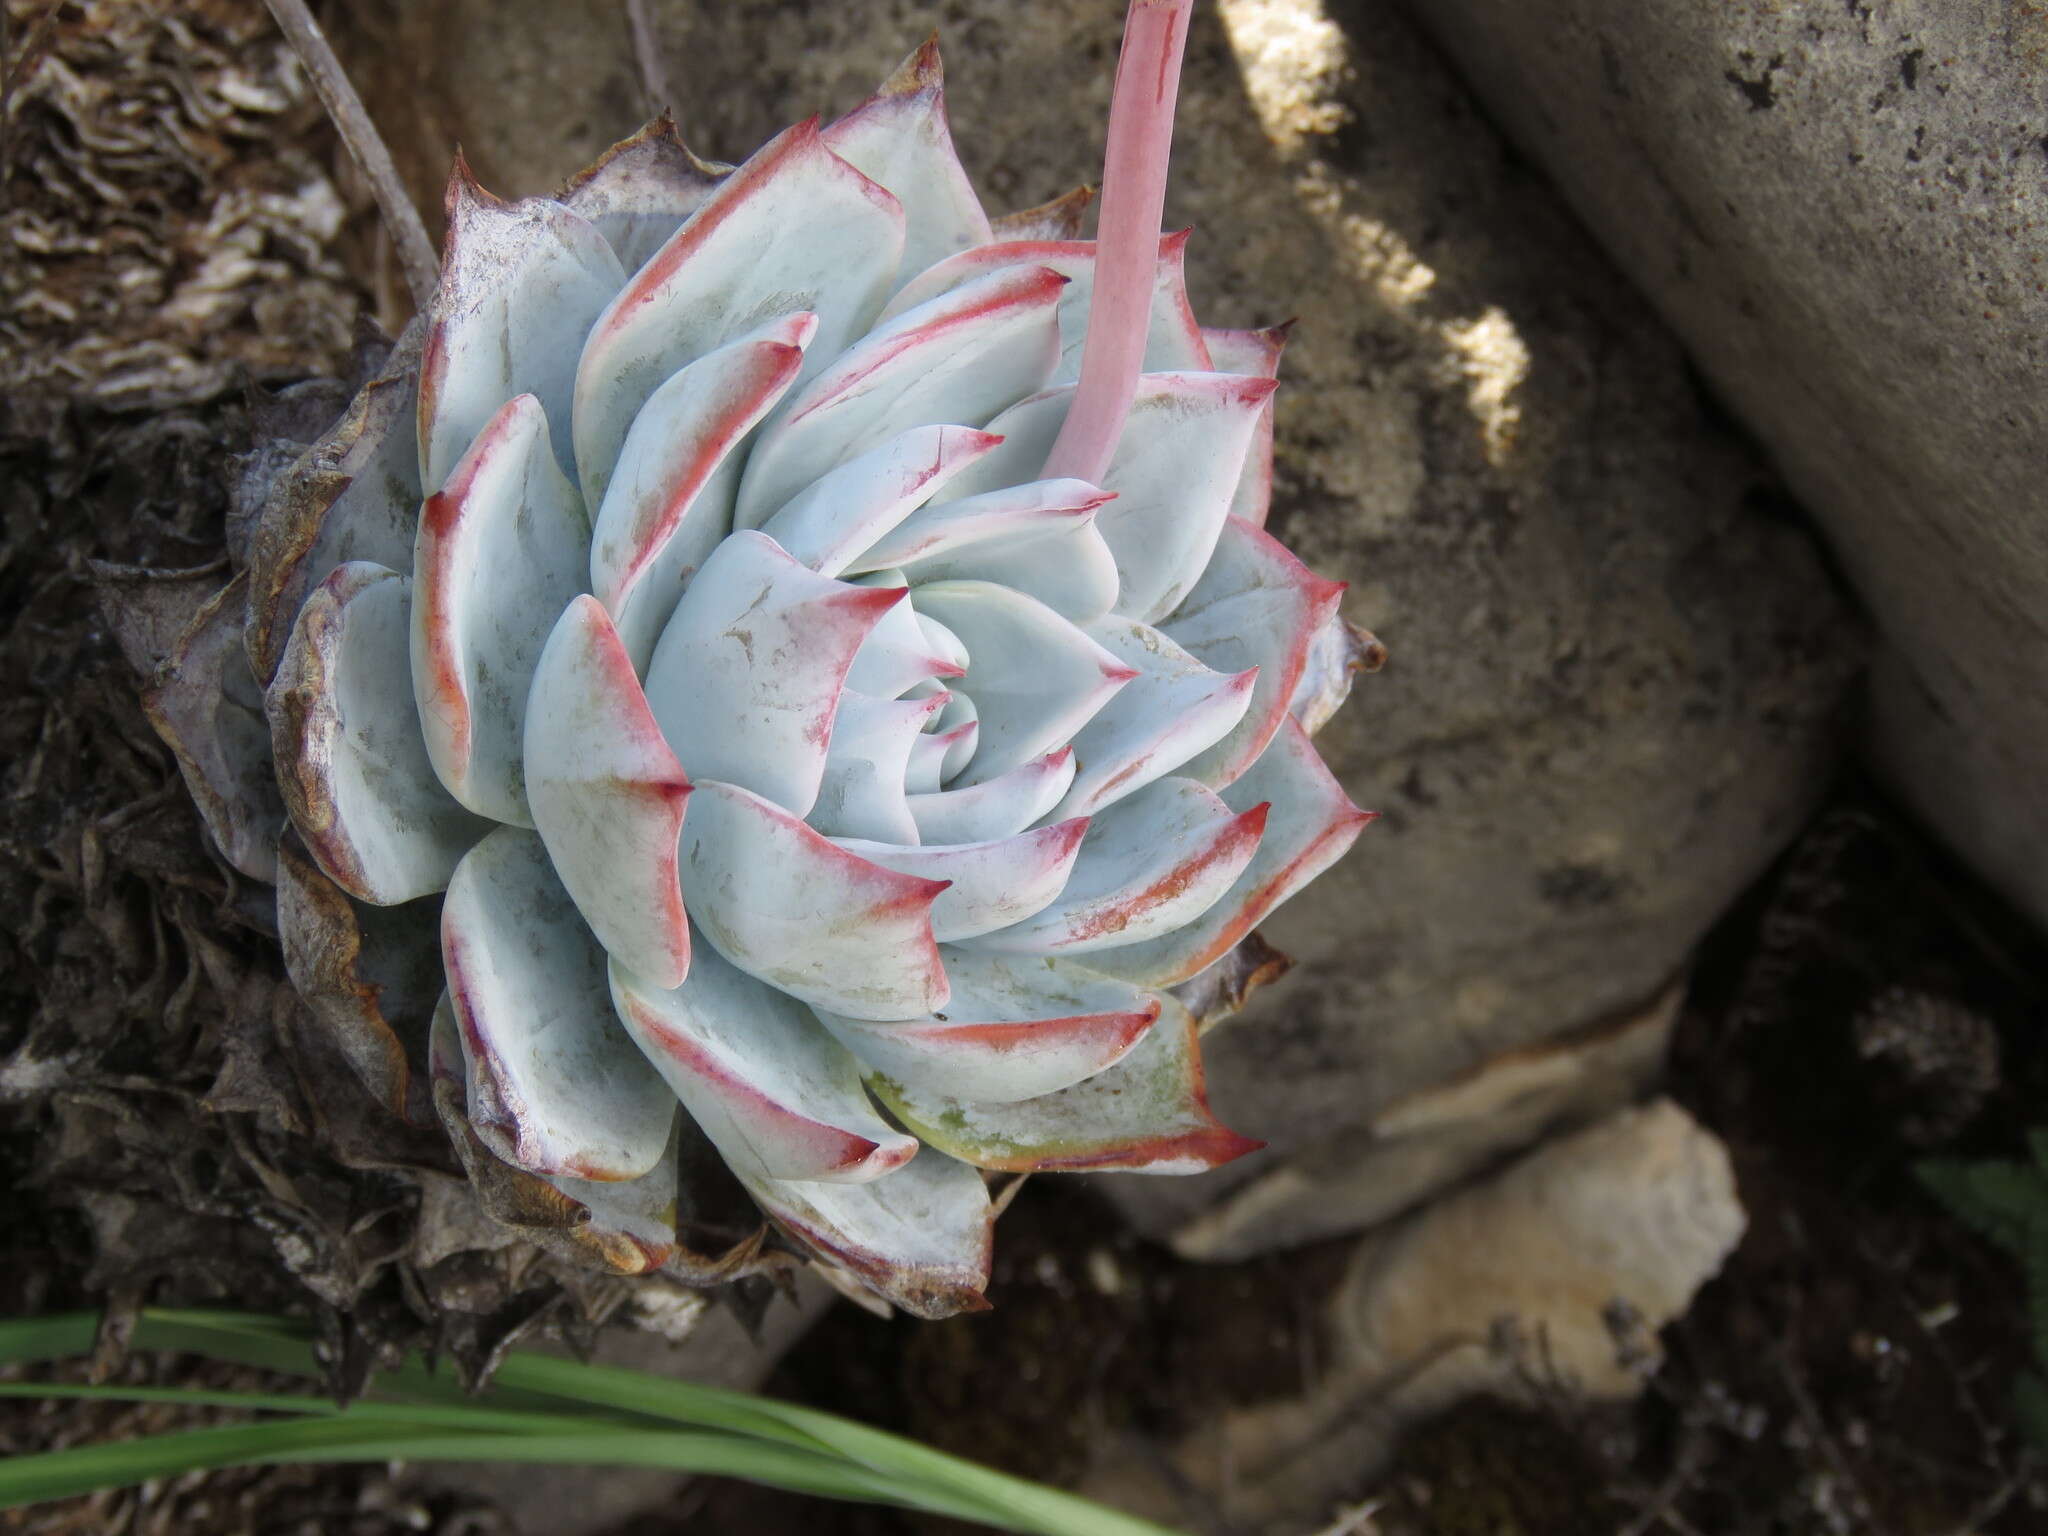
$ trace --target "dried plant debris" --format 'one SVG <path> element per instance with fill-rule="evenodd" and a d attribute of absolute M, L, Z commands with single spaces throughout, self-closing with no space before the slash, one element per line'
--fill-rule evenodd
<path fill-rule="evenodd" d="M 323 171 L 327 134 L 258 0 L 7 3 L 6 223 L 0 237 L 0 759 L 0 1178 L 10 1195 L 0 1267 L 0 1314 L 190 1300 L 314 1314 L 327 1340 L 328 1390 L 347 1393 L 402 1347 L 427 1347 L 475 1382 L 514 1344 L 547 1332 L 577 1346 L 632 1307 L 686 1321 L 698 1303 L 672 1281 L 595 1276 L 481 1214 L 410 1059 L 367 1058 L 359 986 L 392 980 L 364 957 L 332 956 L 323 1002 L 309 1007 L 287 980 L 274 890 L 237 872 L 212 845 L 139 687 L 190 634 L 213 594 L 250 559 L 231 486 L 260 483 L 326 428 L 383 352 L 357 346 L 358 297 L 325 253 L 337 213 Z M 372 1469 L 227 1473 L 0 1517 L 0 1529 L 42 1532 L 497 1532 L 498 1517 L 448 1500 L 417 1504 Z M 172 1409 L 0 1404 L 0 1453 L 172 1427 Z M 707 1207 L 694 1241 L 722 1253 L 750 1236 Z M 241 382 L 328 373 L 341 378 L 253 391 Z"/>
<path fill-rule="evenodd" d="M 80 398 L 105 406 L 167 408 L 214 398 L 241 368 L 260 380 L 342 371 L 360 298 L 330 249 L 351 212 L 333 176 L 318 104 L 290 49 L 255 0 L 5 0 L 7 93 L 0 151 L 6 198 L 0 218 L 0 393 Z"/>

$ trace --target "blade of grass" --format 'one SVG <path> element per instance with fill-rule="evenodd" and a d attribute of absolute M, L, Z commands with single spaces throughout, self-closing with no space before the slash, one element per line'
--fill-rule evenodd
<path fill-rule="evenodd" d="M 387 1422 L 302 1418 L 265 1424 L 221 1426 L 99 1445 L 16 1456 L 0 1462 L 0 1509 L 139 1483 L 153 1478 L 237 1465 L 269 1457 L 295 1458 L 354 1445 L 387 1443 L 405 1431 Z"/>
<path fill-rule="evenodd" d="M 1041 1536 L 1175 1536 L 1164 1528 L 1053 1489 L 1001 1473 L 834 1415 L 751 1395 L 628 1370 L 515 1351 L 501 1365 L 485 1400 L 494 1407 L 564 1417 L 587 1426 L 590 1416 L 566 1410 L 595 1407 L 635 1417 L 643 1426 L 680 1424 L 761 1441 L 878 1475 L 900 1491 L 911 1489 L 950 1502 L 961 1516 Z M 152 1308 L 142 1314 L 134 1334 L 136 1346 L 188 1351 L 293 1374 L 316 1377 L 320 1370 L 304 1324 L 258 1314 Z M 88 1313 L 0 1326 L 0 1361 L 52 1358 L 89 1349 L 96 1319 Z M 457 1383 L 412 1360 L 378 1379 L 374 1395 L 381 1406 L 394 1394 L 452 1407 L 476 1404 Z"/>
<path fill-rule="evenodd" d="M 435 1435 L 422 1453 L 418 1441 L 395 1436 L 384 1447 L 369 1443 L 340 1448 L 332 1455 L 293 1453 L 287 1460 L 350 1459 L 516 1462 L 644 1467 L 694 1474 L 733 1477 L 817 1496 L 901 1505 L 1014 1531 L 1019 1529 L 1004 1511 L 903 1482 L 848 1463 L 789 1448 L 710 1431 L 668 1430 L 538 1437 Z M 1073 1530 L 1061 1536 L 1085 1536 Z"/>
<path fill-rule="evenodd" d="M 841 1461 L 715 1432 L 674 1430 L 523 1434 L 466 1433 L 385 1418 L 373 1411 L 345 1410 L 335 1414 L 201 1429 L 11 1458 L 0 1464 L 0 1509 L 186 1473 L 242 1465 L 322 1461 L 495 1462 L 640 1466 L 693 1474 L 737 1477 L 815 1496 L 895 1504 L 1006 1528 L 1002 1514 L 970 1501 L 916 1488 Z"/>
<path fill-rule="evenodd" d="M 642 1422 L 585 1415 L 533 1413 L 492 1407 L 394 1403 L 342 1406 L 324 1398 L 301 1394 L 272 1394 L 196 1388 L 9 1381 L 0 1383 L 0 1398 L 51 1399 L 161 1403 L 191 1407 L 216 1407 L 327 1418 L 367 1418 L 383 1422 L 419 1424 L 463 1432 L 499 1431 L 523 1434 L 588 1433 L 608 1425 L 630 1430 L 644 1427 Z"/>
<path fill-rule="evenodd" d="M 581 1364 L 533 1354 L 513 1353 L 501 1364 L 498 1379 L 506 1384 L 693 1423 L 765 1423 L 764 1431 L 791 1442 L 823 1446 L 874 1470 L 910 1478 L 1006 1509 L 1012 1519 L 1048 1536 L 1176 1536 L 1167 1529 L 1055 1489 L 1010 1476 L 917 1443 L 822 1411 L 614 1367 Z"/>

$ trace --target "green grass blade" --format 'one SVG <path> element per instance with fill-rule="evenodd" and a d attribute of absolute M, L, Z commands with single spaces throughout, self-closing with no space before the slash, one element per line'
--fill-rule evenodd
<path fill-rule="evenodd" d="M 704 1431 L 592 1431 L 521 1434 L 461 1433 L 353 1409 L 327 1415 L 203 1429 L 11 1458 L 0 1465 L 0 1509 L 191 1472 L 242 1465 L 328 1461 L 470 1461 L 635 1466 L 706 1475 L 734 1476 L 816 1496 L 895 1504 L 987 1523 L 1001 1515 L 972 1502 L 909 1486 L 849 1464 L 785 1447 Z"/>
<path fill-rule="evenodd" d="M 621 1428 L 640 1428 L 640 1423 L 586 1415 L 534 1413 L 474 1404 L 367 1403 L 343 1407 L 328 1399 L 302 1394 L 270 1394 L 194 1388 L 12 1381 L 0 1383 L 0 1398 L 38 1398 L 159 1403 L 190 1407 L 214 1407 L 337 1418 L 350 1417 L 429 1426 L 468 1433 L 497 1431 L 523 1434 L 588 1433 L 612 1423 Z"/>
<path fill-rule="evenodd" d="M 868 1477 L 866 1494 L 776 1482 L 799 1491 L 909 1503 L 1036 1536 L 1176 1536 L 1162 1527 L 831 1414 L 742 1393 L 645 1373 L 516 1351 L 502 1361 L 489 1392 L 474 1399 L 447 1375 L 435 1375 L 415 1358 L 379 1378 L 363 1413 L 384 1413 L 394 1395 L 443 1412 L 412 1423 L 458 1434 L 461 1412 L 485 1408 L 549 1422 L 565 1431 L 534 1436 L 524 1450 L 500 1446 L 503 1458 L 566 1461 L 590 1452 L 589 1434 L 602 1423 L 613 1426 L 605 1443 L 625 1447 L 617 1454 L 656 1458 L 699 1454 L 687 1438 L 665 1452 L 655 1443 L 678 1433 L 645 1434 L 656 1424 L 712 1431 L 724 1456 L 737 1436 L 761 1451 L 806 1457 L 783 1471 L 821 1477 L 821 1463 L 843 1478 Z M 150 1309 L 142 1314 L 134 1334 L 137 1347 L 181 1350 L 302 1376 L 320 1375 L 306 1326 L 288 1319 L 225 1311 Z M 52 1358 L 89 1349 L 97 1319 L 89 1313 L 0 1325 L 0 1363 Z M 349 1457 L 359 1442 L 342 1438 L 322 1458 Z M 418 1433 L 405 1442 L 408 1460 L 428 1457 Z M 684 1472 L 717 1469 L 658 1460 L 615 1464 L 665 1465 Z M 571 1443 L 580 1448 L 576 1457 L 544 1449 Z M 365 1422 L 335 1413 L 322 1422 Z M 308 1448 L 271 1459 L 311 1455 Z"/>
<path fill-rule="evenodd" d="M 1167 1529 L 1055 1489 L 1010 1476 L 839 1416 L 768 1399 L 615 1367 L 587 1365 L 516 1351 L 501 1364 L 498 1380 L 508 1385 L 697 1424 L 722 1424 L 834 1451 L 864 1466 L 952 1492 L 1005 1511 L 1013 1527 L 1053 1536 L 1177 1536 Z"/>
<path fill-rule="evenodd" d="M 0 1366 L 35 1363 L 83 1354 L 92 1349 L 98 1322 L 98 1313 L 76 1312 L 0 1322 Z"/>
<path fill-rule="evenodd" d="M 290 1459 L 362 1444 L 387 1443 L 410 1432 L 422 1443 L 431 1443 L 431 1437 L 419 1437 L 417 1428 L 378 1421 L 304 1417 L 286 1421 L 214 1427 L 119 1442 L 11 1457 L 0 1464 L 0 1509 L 135 1484 L 158 1477 L 243 1464 L 259 1459 Z"/>
<path fill-rule="evenodd" d="M 425 1442 L 396 1437 L 386 1444 L 367 1442 L 338 1448 L 331 1454 L 291 1454 L 283 1460 L 384 1459 L 415 1461 L 474 1461 L 642 1467 L 699 1475 L 733 1477 L 814 1496 L 902 1505 L 1015 1531 L 1003 1511 L 898 1480 L 840 1460 L 784 1446 L 709 1431 L 665 1430 L 534 1437 L 437 1435 Z"/>

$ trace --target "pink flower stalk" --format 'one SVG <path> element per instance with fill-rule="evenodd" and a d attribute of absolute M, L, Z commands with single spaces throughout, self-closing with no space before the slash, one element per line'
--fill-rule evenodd
<path fill-rule="evenodd" d="M 1108 128 L 1096 257 L 1096 288 L 1074 403 L 1043 469 L 1044 476 L 1097 481 L 1108 465 L 1133 402 L 1144 357 L 1170 156 L 1175 106 L 1192 0 L 1131 0 L 1116 77 Z"/>

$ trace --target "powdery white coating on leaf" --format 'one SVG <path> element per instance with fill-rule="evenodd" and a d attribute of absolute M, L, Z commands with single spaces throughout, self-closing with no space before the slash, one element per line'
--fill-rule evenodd
<path fill-rule="evenodd" d="M 1203 329 L 1202 335 L 1217 371 L 1277 380 L 1281 357 L 1294 322 L 1289 321 L 1277 326 L 1250 330 Z M 1274 401 L 1270 398 L 1262 409 L 1231 506 L 1231 514 L 1257 526 L 1263 526 L 1268 516 L 1272 492 Z"/>
<path fill-rule="evenodd" d="M 1259 669 L 1250 704 L 1239 724 L 1218 743 L 1185 766 L 1184 773 L 1214 786 L 1228 785 L 1266 751 L 1302 677 L 1318 633 L 1334 618 L 1344 585 L 1318 577 L 1263 530 L 1234 517 L 1226 521 L 1209 564 L 1199 581 L 1160 628 L 1189 652 L 1217 670 Z"/>
<path fill-rule="evenodd" d="M 625 284 L 627 274 L 616 253 L 594 226 L 559 203 L 538 197 L 507 205 L 481 191 L 459 159 L 449 183 L 441 281 L 429 305 L 419 387 L 418 432 L 422 484 L 428 492 L 437 491 L 462 454 L 507 401 L 522 393 L 536 396 L 547 417 L 562 469 L 573 475 L 570 428 L 575 359 L 594 321 Z"/>
<path fill-rule="evenodd" d="M 804 1001 L 858 1018 L 916 1018 L 943 1006 L 949 989 L 931 929 L 931 906 L 944 884 L 884 869 L 838 847 L 784 809 L 736 785 L 699 780 L 683 830 L 682 876 L 686 905 L 704 936 L 733 964 Z"/>
<path fill-rule="evenodd" d="M 957 685 L 975 700 L 980 728 L 977 751 L 963 778 L 963 788 L 987 782 L 1060 746 L 1100 711 L 1135 674 L 1078 628 L 1042 603 L 1012 589 L 989 582 L 952 581 L 921 586 L 915 591 L 918 610 L 944 623 L 965 645 L 970 660 Z"/>
<path fill-rule="evenodd" d="M 801 817 L 809 812 L 818 794 L 841 689 L 856 654 L 883 612 L 903 599 L 902 591 L 857 586 L 821 577 L 800 564 L 762 533 L 742 531 L 718 545 L 686 592 L 660 638 L 647 672 L 647 696 L 653 713 L 687 772 L 695 779 L 720 779 L 749 788 Z"/>
<path fill-rule="evenodd" d="M 1243 813 L 1262 803 L 1269 808 L 1259 847 L 1229 890 L 1197 919 L 1175 932 L 1147 942 L 1098 952 L 1090 962 L 1105 971 L 1147 986 L 1172 986 L 1191 979 L 1247 937 L 1258 922 L 1341 856 L 1374 817 L 1356 808 L 1319 758 L 1299 724 L 1286 715 L 1260 761 L 1221 791 L 1224 804 Z"/>
<path fill-rule="evenodd" d="M 1130 1051 L 1159 1015 L 1163 1004 L 1151 993 L 1057 959 L 997 956 L 950 949 L 943 952 L 955 989 L 943 1015 L 894 1023 L 870 1023 L 820 1011 L 818 1017 L 876 1073 L 924 1093 L 1006 1104 L 1066 1088 L 1110 1066 Z"/>
<path fill-rule="evenodd" d="M 596 515 L 589 559 L 590 587 L 611 613 L 638 671 L 644 672 L 658 638 L 695 570 L 729 532 L 743 456 L 735 451 L 794 382 L 817 325 L 816 316 L 802 311 L 775 319 L 679 370 L 659 387 L 634 419 Z"/>
<path fill-rule="evenodd" d="M 997 578 L 976 566 L 991 556 L 1038 541 L 1088 519 L 1110 496 L 1082 480 L 1051 480 L 1004 487 L 959 499 L 941 499 L 916 511 L 868 548 L 847 568 L 852 575 L 894 567 L 916 572 L 921 580 L 942 580 L 954 575 Z"/>
<path fill-rule="evenodd" d="M 909 427 L 947 423 L 978 427 L 1006 407 L 1043 387 L 1055 364 L 1058 339 L 1056 307 L 1065 280 L 1047 269 L 1029 267 L 1000 272 L 907 312 L 869 334 L 818 372 L 793 398 L 757 444 L 740 489 L 735 521 L 740 528 L 759 527 L 798 491 L 839 464 Z"/>
<path fill-rule="evenodd" d="M 535 396 L 521 394 L 507 403 L 481 432 L 422 510 L 415 549 L 410 657 L 413 685 L 428 753 L 443 784 L 467 809 L 505 824 L 529 825 L 522 743 L 527 696 L 538 657 L 558 614 L 581 588 L 590 531 L 581 503 L 550 452 L 548 423 Z"/>
<path fill-rule="evenodd" d="M 907 233 L 900 273 L 917 273 L 941 258 L 991 239 L 990 223 L 957 159 L 948 125 L 938 44 L 935 36 L 913 53 L 870 99 L 825 130 L 824 141 L 836 153 L 879 184 L 894 190 L 905 210 Z"/>
<path fill-rule="evenodd" d="M 768 1215 L 831 1263 L 855 1275 L 879 1295 L 914 1315 L 937 1319 L 962 1311 L 984 1310 L 993 1243 L 993 1218 L 985 1184 L 975 1168 L 924 1146 L 908 1164 L 885 1179 L 855 1185 L 742 1178 L 742 1182 Z"/>
<path fill-rule="evenodd" d="M 964 252 L 923 271 L 892 298 L 882 317 L 885 321 L 971 281 L 1018 266 L 1041 267 L 1068 280 L 1059 302 L 1059 358 L 1047 383 L 1072 384 L 1079 378 L 1081 354 L 1093 300 L 1096 271 L 1096 242 L 1068 239 L 999 241 Z M 1144 371 L 1208 371 L 1213 365 L 1204 332 L 1195 322 L 1186 291 L 1185 266 L 1187 231 L 1161 237 L 1143 361 Z"/>
<path fill-rule="evenodd" d="M 1115 497 L 1098 512 L 1094 525 L 1106 542 L 1116 567 L 1116 612 L 1154 624 L 1178 604 L 1203 572 L 1227 518 L 1261 410 L 1276 388 L 1274 381 L 1211 373 L 1161 373 L 1140 376 L 1124 427 L 1098 483 Z M 987 430 L 1004 436 L 1004 444 L 956 482 L 956 494 L 967 494 L 1036 477 L 1036 466 L 1052 446 L 1076 397 L 1074 387 L 1065 386 L 1025 399 L 989 422 Z"/>
<path fill-rule="evenodd" d="M 898 200 L 825 147 L 814 120 L 787 129 L 740 166 L 627 284 L 590 329 L 577 365 L 574 410 L 575 459 L 586 498 L 600 503 L 632 421 L 653 391 L 679 368 L 776 315 L 804 311 L 819 315 L 819 333 L 807 353 L 805 370 L 813 373 L 867 329 L 899 264 L 905 232 Z M 804 241 L 779 237 L 794 226 L 807 230 Z"/>
<path fill-rule="evenodd" d="M 925 843 L 973 843 L 1012 836 L 1049 814 L 1071 784 L 1075 771 L 1075 755 L 1069 745 L 976 784 L 905 797 Z"/>
<path fill-rule="evenodd" d="M 1000 953 L 1073 955 L 1140 943 L 1185 929 L 1225 895 L 1256 855 L 1268 816 L 1264 803 L 1238 811 L 1192 780 L 1169 776 L 1103 810 L 1092 819 L 1072 873 L 1060 897 L 1029 919 L 968 942 L 968 947 Z"/>
<path fill-rule="evenodd" d="M 681 988 L 652 987 L 614 963 L 609 978 L 619 1018 L 726 1160 L 741 1177 L 858 1183 L 880 1178 L 907 1163 L 917 1150 L 917 1141 L 892 1129 L 876 1115 L 862 1087 L 859 1062 L 797 1000 L 741 971 L 704 945 Z"/>
<path fill-rule="evenodd" d="M 786 503 L 762 525 L 762 531 L 799 561 L 826 576 L 838 576 L 953 478 L 1002 441 L 993 435 L 954 425 L 915 426 L 833 467 Z"/>
<path fill-rule="evenodd" d="M 971 938 L 1011 926 L 1038 912 L 1055 900 L 1067 885 L 1088 826 L 1087 817 L 1077 817 L 1013 836 L 969 844 L 905 846 L 846 837 L 838 839 L 840 846 L 869 860 L 904 873 L 948 882 L 931 909 L 935 936 L 941 943 Z"/>
<path fill-rule="evenodd" d="M 710 196 L 731 167 L 701 160 L 682 142 L 673 118 L 666 112 L 638 133 L 616 145 L 567 183 L 556 200 L 588 221 L 606 239 L 628 273 L 638 270 Z"/>
<path fill-rule="evenodd" d="M 487 1213 L 513 1227 L 528 1240 L 619 1274 L 634 1275 L 662 1268 L 677 1252 L 678 1136 L 682 1121 L 676 1117 L 667 1143 L 652 1169 L 634 1180 L 600 1181 L 533 1173 L 501 1161 L 481 1140 L 467 1116 L 470 1086 L 453 1005 L 445 992 L 433 1012 L 428 1051 L 434 1101 Z"/>
<path fill-rule="evenodd" d="M 302 609 L 265 701 L 280 785 L 293 824 L 322 869 L 353 897 L 380 906 L 400 903 L 444 889 L 460 859 L 491 827 L 453 800 L 434 773 L 409 688 L 410 581 L 370 562 L 349 562 L 317 586 Z"/>
<path fill-rule="evenodd" d="M 636 1178 L 654 1167 L 668 1141 L 676 1105 L 660 1076 L 634 1045 L 613 1013 L 603 951 L 563 889 L 537 833 L 503 826 L 469 850 L 452 878 L 442 913 L 442 951 L 468 1076 L 470 1121 L 495 1154 L 527 1171 L 604 1181 Z"/>
<path fill-rule="evenodd" d="M 917 612 L 911 602 L 901 601 L 885 611 L 864 640 L 845 678 L 845 688 L 874 697 L 894 699 L 924 684 L 936 687 L 964 672 L 964 651 L 949 646 Z M 886 591 L 904 592 L 909 584 L 902 571 L 885 570 L 854 578 L 858 584 Z"/>
<path fill-rule="evenodd" d="M 907 803 L 909 756 L 925 728 L 952 697 L 944 692 L 897 700 L 877 699 L 846 689 L 841 695 L 817 799 L 807 821 L 829 837 L 875 839 L 887 844 L 915 844 L 919 831 Z"/>
<path fill-rule="evenodd" d="M 1373 634 L 1343 618 L 1341 614 L 1333 613 L 1314 634 L 1301 675 L 1289 700 L 1288 711 L 1312 738 L 1346 701 L 1358 673 L 1376 671 L 1386 660 L 1386 649 Z"/>
<path fill-rule="evenodd" d="M 691 950 L 678 866 L 679 842 L 690 784 L 649 710 L 624 646 L 600 603 L 584 594 L 565 610 L 540 658 L 527 707 L 524 744 L 528 795 L 536 825 L 565 888 L 607 953 L 660 987 L 679 986 L 690 968 Z"/>
<path fill-rule="evenodd" d="M 1059 809 L 1064 815 L 1088 814 L 1116 802 L 1170 772 L 1223 737 L 1242 719 L 1250 704 L 1257 673 L 1256 667 L 1232 675 L 1215 672 L 1195 659 L 1163 633 L 1137 621 L 1111 617 L 1087 626 L 1088 635 L 1138 673 L 1120 694 L 1117 708 L 1097 716 L 1073 738 L 1078 760 L 1085 765 Z"/>

